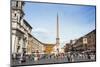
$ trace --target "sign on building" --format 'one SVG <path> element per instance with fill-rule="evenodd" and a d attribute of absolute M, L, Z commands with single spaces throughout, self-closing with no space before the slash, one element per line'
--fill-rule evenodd
<path fill-rule="evenodd" d="M 87 44 L 87 38 L 85 36 L 83 39 L 83 44 Z"/>

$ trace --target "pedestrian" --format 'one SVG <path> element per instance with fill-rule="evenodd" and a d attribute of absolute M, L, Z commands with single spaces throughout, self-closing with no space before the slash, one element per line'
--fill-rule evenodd
<path fill-rule="evenodd" d="M 69 52 L 67 56 L 68 62 L 72 61 L 71 60 L 71 56 Z"/>
<path fill-rule="evenodd" d="M 87 53 L 87 56 L 89 60 L 91 59 L 89 53 Z"/>
<path fill-rule="evenodd" d="M 74 62 L 74 55 L 71 55 L 71 62 Z"/>
<path fill-rule="evenodd" d="M 71 57 L 67 56 L 68 62 L 70 62 L 70 58 Z"/>
<path fill-rule="evenodd" d="M 32 59 L 34 62 L 34 59 L 35 55 L 33 53 L 32 55 Z"/>

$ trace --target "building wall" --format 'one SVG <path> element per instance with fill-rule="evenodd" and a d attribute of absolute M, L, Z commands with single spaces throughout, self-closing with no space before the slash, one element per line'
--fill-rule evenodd
<path fill-rule="evenodd" d="M 21 10 L 17 9 L 21 7 L 18 7 L 18 2 L 14 1 L 12 1 L 11 12 L 12 13 L 11 16 L 12 30 L 12 53 L 16 54 L 17 53 L 18 39 L 18 38 L 21 36 L 17 34 L 18 32 L 17 27 L 18 27 L 21 20 L 20 17 L 21 17 L 20 13 L 23 11 L 20 9 Z M 21 4 L 20 4 L 21 6 L 23 5 Z M 16 7 L 16 5 L 17 5 L 17 6 Z"/>
<path fill-rule="evenodd" d="M 64 50 L 65 54 L 66 52 L 70 52 L 72 47 L 73 46 L 69 43 L 65 43 L 67 44 L 64 46 Z"/>
<path fill-rule="evenodd" d="M 64 50 L 65 52 L 76 51 L 81 52 L 85 51 L 86 53 L 87 50 L 94 51 L 96 50 L 96 29 L 83 36 L 78 39 L 75 39 L 75 41 L 72 45 L 72 42 L 68 43 L 66 43 L 65 47 L 64 45 Z M 86 41 L 83 40 L 86 39 Z"/>
<path fill-rule="evenodd" d="M 45 54 L 52 54 L 54 46 L 56 45 L 54 44 L 44 44 L 44 50 Z"/>
<path fill-rule="evenodd" d="M 28 46 L 27 45 L 28 54 L 30 54 L 38 52 L 41 54 L 44 54 L 44 44 L 37 39 L 31 35 L 29 35 Z"/>
<path fill-rule="evenodd" d="M 11 32 L 12 36 L 12 55 L 13 53 L 15 58 L 15 54 L 22 54 L 24 49 L 26 51 L 27 51 L 26 48 L 27 50 L 28 40 L 28 34 L 31 34 L 32 27 L 28 24 L 26 20 L 23 18 L 24 14 L 23 10 L 24 2 L 20 1 L 12 1 L 11 10 L 11 22 L 12 26 L 11 24 L 12 30 L 12 34 Z"/>
<path fill-rule="evenodd" d="M 81 51 L 79 50 L 87 51 L 85 50 L 90 50 L 95 51 L 96 47 L 96 30 L 94 30 L 89 33 L 78 39 L 76 42 L 73 46 L 75 49 Z M 85 44 L 83 41 L 84 38 L 86 38 L 87 42 Z"/>
<path fill-rule="evenodd" d="M 93 30 L 93 31 L 86 35 L 87 39 L 87 47 L 88 49 L 95 50 L 96 46 L 96 30 Z"/>

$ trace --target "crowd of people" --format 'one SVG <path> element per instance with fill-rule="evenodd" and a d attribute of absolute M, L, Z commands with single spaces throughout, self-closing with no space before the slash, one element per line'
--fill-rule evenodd
<path fill-rule="evenodd" d="M 44 55 L 38 54 L 32 54 L 30 57 L 31 60 L 37 61 L 43 59 L 60 59 L 67 58 L 67 60 L 65 61 L 71 62 L 84 61 L 91 61 L 97 59 L 95 57 L 97 56 L 93 53 L 81 53 L 77 52 L 71 53 L 73 52 L 68 52 L 66 53 L 61 53 L 54 55 L 56 54 L 42 54 Z"/>
<path fill-rule="evenodd" d="M 31 61 L 35 61 L 33 62 L 38 61 L 42 59 L 65 59 L 66 58 L 67 59 L 66 62 L 72 62 L 85 61 L 89 61 L 96 60 L 96 56 L 95 53 L 90 53 L 76 52 L 69 52 L 65 53 L 51 54 L 41 54 L 37 52 L 38 53 L 33 53 L 30 55 L 25 55 L 24 53 L 22 60 L 23 58 L 23 60 L 25 63 L 27 59 Z M 17 60 L 18 60 L 18 59 L 17 58 Z M 20 61 L 20 60 L 19 59 L 19 61 Z"/>

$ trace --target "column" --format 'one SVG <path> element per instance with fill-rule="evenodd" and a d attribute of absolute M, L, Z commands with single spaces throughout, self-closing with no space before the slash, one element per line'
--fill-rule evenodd
<path fill-rule="evenodd" d="M 24 44 L 22 36 L 19 42 L 20 46 L 19 52 L 20 54 L 20 64 L 23 59 L 23 46 Z"/>
<path fill-rule="evenodd" d="M 14 58 L 16 58 L 16 57 L 17 49 L 16 51 L 17 47 L 16 47 L 18 43 L 18 37 L 16 35 L 12 35 L 12 53 Z"/>

